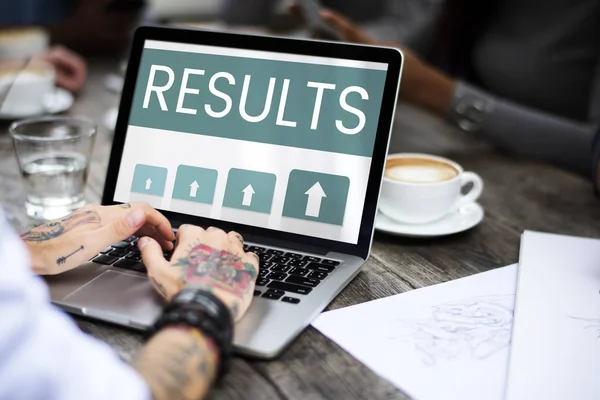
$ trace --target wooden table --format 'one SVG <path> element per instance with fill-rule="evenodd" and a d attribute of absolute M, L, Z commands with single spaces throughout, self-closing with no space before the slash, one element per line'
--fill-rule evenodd
<path fill-rule="evenodd" d="M 330 309 L 348 306 L 473 274 L 517 262 L 521 231 L 527 229 L 585 236 L 600 237 L 600 201 L 594 196 L 591 183 L 583 178 L 550 166 L 518 159 L 499 152 L 474 135 L 459 132 L 438 119 L 407 105 L 399 105 L 391 147 L 392 152 L 406 151 L 427 152 L 449 157 L 484 177 L 486 188 L 480 202 L 485 207 L 486 217 L 480 225 L 467 232 L 444 238 L 425 240 L 409 239 L 376 234 L 371 255 L 363 271 L 331 304 Z M 213 391 L 212 399 L 405 399 L 405 395 L 377 376 L 315 330 L 309 327 L 277 360 L 269 362 L 236 359 L 222 387 Z M 24 196 L 10 138 L 5 127 L 0 134 L 0 203 L 16 229 L 23 230 L 30 224 L 24 213 Z M 70 114 L 82 114 L 100 121 L 106 110 L 118 104 L 118 96 L 105 90 L 103 82 L 106 73 L 116 70 L 115 65 L 103 63 L 92 63 L 90 81 L 78 98 Z M 77 320 L 83 330 L 109 343 L 127 360 L 141 342 L 139 334 L 101 323 Z M 87 197 L 90 201 L 99 202 L 113 136 L 109 130 L 101 127 L 92 163 Z"/>

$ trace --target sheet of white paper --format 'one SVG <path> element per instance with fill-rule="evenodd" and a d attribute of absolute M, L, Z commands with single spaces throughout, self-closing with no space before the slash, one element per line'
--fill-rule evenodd
<path fill-rule="evenodd" d="M 484 273 L 325 313 L 315 320 L 312 325 L 376 373 L 386 379 L 412 397 L 419 400 L 471 399 L 476 400 L 494 400 L 503 397 L 512 325 L 517 266 L 513 265 Z"/>
<path fill-rule="evenodd" d="M 513 338 L 506 395 L 508 400 L 535 399 L 551 400 L 556 399 L 599 400 L 600 394 L 600 240 L 586 239 L 531 232 L 525 232 L 522 237 Z"/>

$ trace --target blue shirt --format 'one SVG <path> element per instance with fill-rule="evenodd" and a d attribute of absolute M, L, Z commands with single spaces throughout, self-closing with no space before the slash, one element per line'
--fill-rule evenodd
<path fill-rule="evenodd" d="M 69 16 L 75 5 L 75 0 L 0 0 L 0 27 L 13 26 L 42 25 L 51 24 L 61 20 Z"/>

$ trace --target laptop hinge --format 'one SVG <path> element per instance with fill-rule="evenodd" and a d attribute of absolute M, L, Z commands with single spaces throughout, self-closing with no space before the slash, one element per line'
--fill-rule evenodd
<path fill-rule="evenodd" d="M 294 250 L 301 252 L 310 253 L 321 255 L 325 255 L 329 252 L 328 248 L 317 246 L 280 240 L 269 238 L 260 237 L 255 237 L 248 235 L 244 237 L 246 241 L 254 243 Z"/>
<path fill-rule="evenodd" d="M 326 255 L 331 250 L 323 246 L 305 244 L 277 239 L 278 238 L 274 238 L 245 234 L 240 231 L 243 235 L 246 242 L 249 242 L 269 246 L 282 248 L 321 255 Z M 179 227 L 182 223 L 176 220 L 171 220 L 172 227 Z"/>

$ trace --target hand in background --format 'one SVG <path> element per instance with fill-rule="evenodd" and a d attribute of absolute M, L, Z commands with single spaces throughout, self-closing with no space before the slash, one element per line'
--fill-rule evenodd
<path fill-rule="evenodd" d="M 39 274 L 55 275 L 73 269 L 91 258 L 110 245 L 123 240 L 133 235 L 142 236 L 151 236 L 157 240 L 165 251 L 169 251 L 173 249 L 174 234 L 167 218 L 144 202 L 111 206 L 89 205 L 66 217 L 35 228 L 21 235 L 30 252 L 34 271 Z"/>
<path fill-rule="evenodd" d="M 145 237 L 141 238 L 138 244 L 151 281 L 156 290 L 168 301 L 185 287 L 192 287 L 210 291 L 228 306 L 235 320 L 239 320 L 248 309 L 252 301 L 255 283 L 258 274 L 259 260 L 255 253 L 245 253 L 243 249 L 243 238 L 236 232 L 226 233 L 219 229 L 211 227 L 206 230 L 192 225 L 182 225 L 178 230 L 176 247 L 170 262 L 165 259 L 160 245 L 153 239 Z"/>
<path fill-rule="evenodd" d="M 320 15 L 323 20 L 336 31 L 343 41 L 359 44 L 392 47 L 400 49 L 404 57 L 404 62 L 399 97 L 404 100 L 419 105 L 439 113 L 444 114 L 453 94 L 455 85 L 454 80 L 422 61 L 418 55 L 397 43 L 389 42 L 378 42 L 350 20 L 331 10 L 322 10 Z M 292 8 L 292 12 L 298 15 L 302 14 L 300 8 L 295 4 Z"/>
<path fill-rule="evenodd" d="M 62 87 L 72 92 L 80 90 L 85 83 L 87 75 L 87 67 L 83 58 L 77 54 L 62 46 L 54 46 L 41 58 L 54 67 L 56 75 L 56 82 L 57 86 Z"/>

